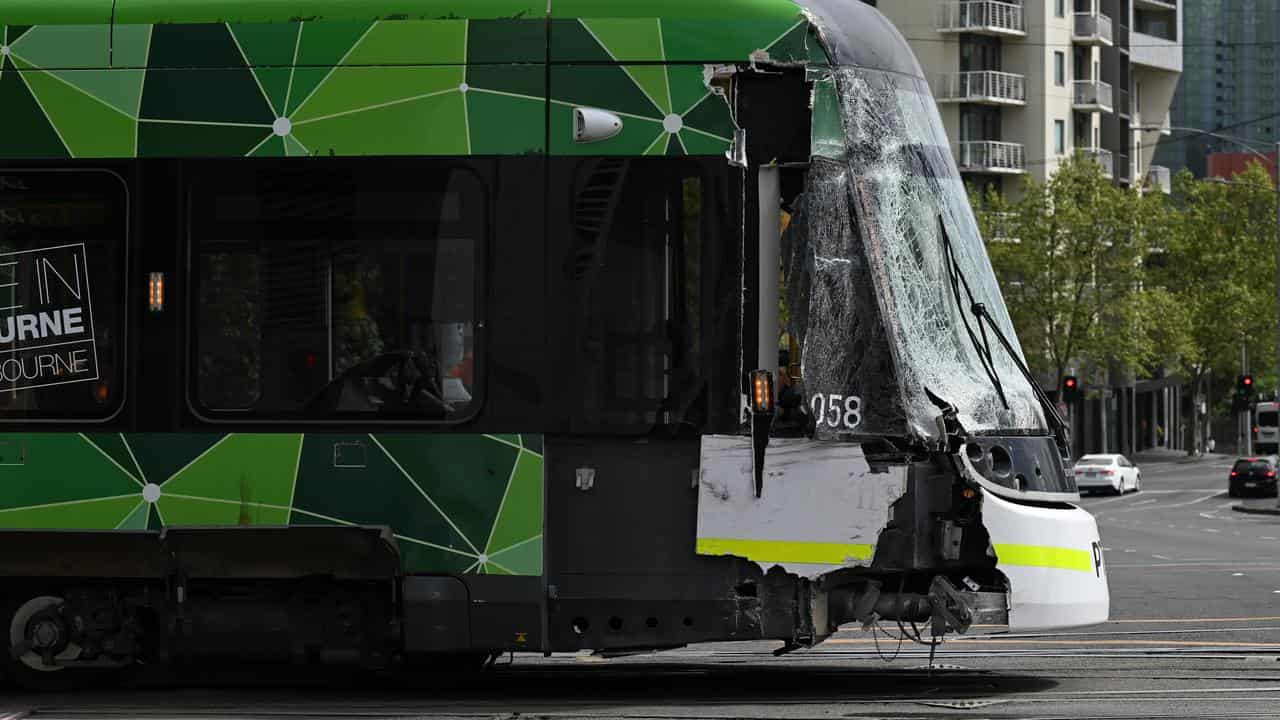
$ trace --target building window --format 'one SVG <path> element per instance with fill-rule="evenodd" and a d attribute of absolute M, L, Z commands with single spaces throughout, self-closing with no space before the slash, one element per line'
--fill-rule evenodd
<path fill-rule="evenodd" d="M 194 314 L 194 398 L 197 411 L 276 419 L 359 419 L 457 422 L 473 413 L 477 379 L 472 370 L 476 341 L 479 274 L 487 229 L 485 183 L 471 170 L 452 162 L 363 160 L 301 165 L 267 163 L 194 171 L 191 189 Z"/>
<path fill-rule="evenodd" d="M 1054 79 L 1055 85 L 1061 87 L 1065 86 L 1065 54 L 1059 50 L 1054 53 Z"/>
<path fill-rule="evenodd" d="M 1055 0 L 1055 16 L 1059 18 L 1065 17 L 1065 0 Z"/>
<path fill-rule="evenodd" d="M 1056 155 L 1062 155 L 1066 153 L 1065 142 L 1065 122 L 1062 120 L 1054 120 L 1054 147 Z"/>

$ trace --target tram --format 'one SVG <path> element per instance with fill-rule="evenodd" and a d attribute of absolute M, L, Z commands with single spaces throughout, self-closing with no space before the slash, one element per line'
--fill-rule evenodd
<path fill-rule="evenodd" d="M 1027 370 L 925 78 L 902 36 L 871 6 L 847 0 L 612 0 L 298 0 L 80 0 L 56 3 L 0 3 L 0 602 L 7 676 L 29 686 L 65 683 L 136 666 L 195 661 L 333 663 L 378 668 L 448 657 L 460 665 L 499 654 L 662 649 L 709 641 L 774 639 L 784 650 L 817 645 L 845 623 L 921 622 L 930 634 L 1093 625 L 1108 618 L 1108 589 L 1097 530 L 1064 466 L 1068 431 Z"/>

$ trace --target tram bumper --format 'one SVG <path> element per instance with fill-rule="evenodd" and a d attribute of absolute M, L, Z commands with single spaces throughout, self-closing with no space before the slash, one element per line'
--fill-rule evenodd
<path fill-rule="evenodd" d="M 984 490 L 982 517 L 997 561 L 996 565 L 1009 581 L 1009 630 L 1018 631 L 1088 626 L 1106 622 L 1109 616 L 1109 592 L 1101 545 L 1095 519 L 1080 507 L 1042 507 L 1011 502 Z"/>

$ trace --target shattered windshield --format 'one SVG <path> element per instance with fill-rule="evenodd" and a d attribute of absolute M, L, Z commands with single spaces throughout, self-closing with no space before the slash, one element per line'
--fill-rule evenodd
<path fill-rule="evenodd" d="M 968 305 L 960 309 L 951 291 L 949 263 L 938 223 L 945 224 L 958 270 L 1005 336 L 1021 351 L 927 84 L 910 76 L 861 68 L 839 68 L 815 85 L 815 160 L 805 192 L 802 226 L 790 237 L 791 268 L 807 266 L 810 277 L 791 285 L 790 305 L 805 304 L 790 332 L 805 339 L 802 357 L 805 392 L 826 408 L 832 395 L 859 397 L 859 418 L 869 421 L 855 430 L 870 434 L 902 432 L 936 438 L 938 409 L 928 398 L 926 389 L 957 408 L 962 424 L 972 432 L 1046 432 L 1046 425 L 1036 397 L 1009 354 L 987 333 L 996 379 L 983 368 L 980 349 L 965 329 L 965 318 L 975 330 L 979 322 Z M 868 342 L 883 341 L 890 351 L 877 362 L 868 362 Z M 850 332 L 853 327 L 873 326 L 871 331 Z M 1001 385 L 1008 407 L 1002 402 L 997 382 Z M 793 289 L 803 284 L 803 300 Z"/>

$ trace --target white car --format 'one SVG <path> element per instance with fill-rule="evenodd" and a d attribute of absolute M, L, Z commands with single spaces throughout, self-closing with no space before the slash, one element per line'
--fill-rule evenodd
<path fill-rule="evenodd" d="M 1123 455 L 1116 454 L 1084 455 L 1074 465 L 1074 476 L 1077 487 L 1081 493 L 1089 491 L 1106 491 L 1118 494 L 1141 490 L 1141 474 L 1139 469 Z"/>

